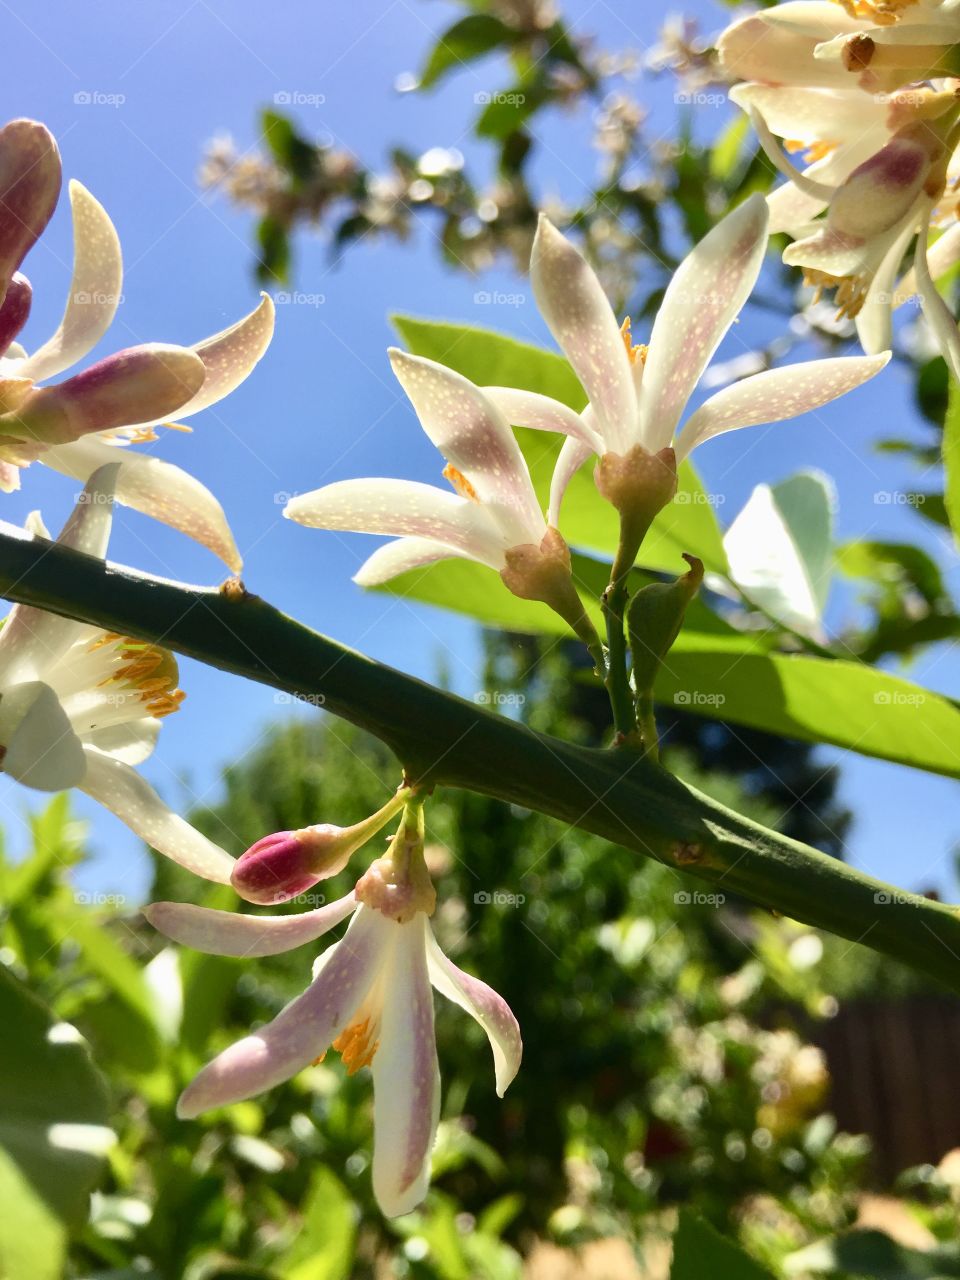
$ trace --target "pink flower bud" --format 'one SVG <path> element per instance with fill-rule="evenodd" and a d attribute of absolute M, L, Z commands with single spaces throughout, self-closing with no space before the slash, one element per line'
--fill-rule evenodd
<path fill-rule="evenodd" d="M 258 905 L 272 905 L 289 900 L 304 892 L 321 880 L 336 874 L 343 869 L 352 854 L 369 835 L 369 822 L 347 828 L 327 824 L 317 825 L 297 831 L 282 831 L 261 838 L 238 859 L 232 872 L 231 883 L 240 897 Z"/>
<path fill-rule="evenodd" d="M 9 283 L 5 297 L 0 305 L 0 357 L 4 354 L 25 324 L 29 316 L 32 300 L 32 289 L 28 280 L 19 273 L 15 273 Z"/>
<path fill-rule="evenodd" d="M 55 141 L 44 125 L 19 118 L 0 129 L 0 301 L 2 301 L 11 278 L 48 223 L 58 200 L 61 182 L 60 158 Z"/>

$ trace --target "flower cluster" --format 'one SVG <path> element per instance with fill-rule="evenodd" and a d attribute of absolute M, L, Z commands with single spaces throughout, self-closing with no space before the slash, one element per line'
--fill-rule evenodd
<path fill-rule="evenodd" d="M 802 268 L 806 281 L 817 289 L 835 289 L 840 313 L 854 318 L 865 351 L 877 352 L 891 347 L 891 311 L 916 294 L 954 375 L 960 376 L 960 338 L 955 320 L 934 285 L 960 257 L 960 235 L 955 188 L 960 171 L 960 99 L 956 96 L 960 69 L 960 12 L 954 0 L 846 0 L 841 5 L 822 0 L 791 0 L 731 24 L 718 42 L 721 64 L 736 84 L 730 94 L 751 116 L 767 154 L 789 180 L 770 197 L 771 229 L 792 236 L 783 261 Z M 916 238 L 913 266 L 905 271 L 904 258 Z M 803 158 L 802 169 L 784 154 L 782 146 Z"/>
<path fill-rule="evenodd" d="M 284 515 L 307 526 L 390 536 L 355 575 L 361 585 L 377 586 L 410 569 L 459 556 L 496 572 L 510 593 L 548 605 L 585 641 L 611 694 L 620 743 L 640 746 L 656 758 L 651 683 L 703 578 L 703 565 L 688 555 L 690 572 L 673 584 L 650 584 L 629 599 L 624 582 L 651 523 L 677 494 L 677 465 L 697 446 L 726 431 L 797 417 L 859 386 L 885 366 L 888 351 L 774 368 L 726 387 L 683 419 L 702 374 L 754 288 L 766 251 L 770 217 L 766 201 L 752 196 L 725 218 L 690 252 L 669 285 L 646 346 L 633 345 L 629 320 L 619 323 L 597 276 L 577 248 L 543 217 L 532 246 L 531 275 L 539 309 L 590 401 L 582 413 L 522 388 L 478 385 L 441 364 L 393 349 L 390 362 L 429 439 L 443 456 L 447 488 L 391 478 L 344 480 L 290 500 Z M 337 872 L 393 820 L 400 820 L 385 854 L 372 860 L 348 895 L 317 910 L 287 915 L 257 915 L 160 902 L 145 909 L 156 928 L 181 944 L 220 955 L 263 957 L 315 942 L 349 917 L 345 935 L 320 955 L 309 987 L 268 1024 L 228 1048 L 201 1071 L 179 1101 L 185 1118 L 267 1091 L 335 1048 L 350 1072 L 371 1066 L 375 1098 L 374 1192 L 386 1215 L 406 1213 L 425 1196 L 440 1105 L 432 991 L 438 990 L 478 1020 L 492 1046 L 500 1095 L 519 1069 L 522 1047 L 518 1022 L 499 995 L 444 956 L 429 926 L 437 896 L 424 859 L 425 785 L 407 781 L 378 811 L 349 828 L 323 823 L 264 836 L 236 861 L 168 809 L 135 770 L 155 746 L 161 721 L 182 703 L 174 656 L 159 646 L 17 605 L 0 631 L 0 769 L 24 785 L 46 791 L 76 786 L 108 807 L 158 851 L 258 907 L 288 902 Z M 61 184 L 57 145 L 43 125 L 17 120 L 0 131 L 0 488 L 17 488 L 22 470 L 38 462 L 85 481 L 84 491 L 58 542 L 78 553 L 105 557 L 114 497 L 187 533 L 239 570 L 239 553 L 217 500 L 188 474 L 132 447 L 150 440 L 171 415 L 187 417 L 221 400 L 249 374 L 270 341 L 274 313 L 269 298 L 234 326 L 189 348 L 147 343 L 72 372 L 110 328 L 123 277 L 118 239 L 105 211 L 81 185 L 70 186 L 76 257 L 68 302 L 58 332 L 30 355 L 15 341 L 28 317 L 32 288 L 19 269 L 53 213 Z M 608 641 L 604 647 L 574 582 L 569 548 L 559 527 L 570 478 L 593 456 L 597 489 L 620 514 L 621 545 L 602 604 Z M 924 134 L 897 132 L 872 180 L 883 193 L 895 169 L 912 192 L 919 173 L 927 191 L 943 164 L 931 134 L 948 143 L 952 108 L 926 107 Z M 515 427 L 551 432 L 563 439 L 548 501 L 536 493 Z M 48 538 L 38 516 L 18 537 Z M 637 704 L 622 723 L 616 712 L 633 693 Z M 634 658 L 631 678 L 625 667 L 625 624 Z"/>

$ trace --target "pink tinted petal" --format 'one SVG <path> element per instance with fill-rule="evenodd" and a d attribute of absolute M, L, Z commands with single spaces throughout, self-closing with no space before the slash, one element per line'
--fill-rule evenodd
<path fill-rule="evenodd" d="M 116 353 L 62 383 L 36 390 L 25 399 L 15 414 L 7 414 L 0 418 L 0 432 L 30 441 L 52 444 L 68 443 L 87 433 L 124 427 L 147 411 L 150 415 L 171 413 L 193 394 L 203 382 L 204 370 L 201 360 L 188 349 L 158 344 L 153 344 Z"/>
<path fill-rule="evenodd" d="M 511 425 L 561 433 L 581 440 L 596 451 L 603 452 L 603 439 L 581 416 L 565 405 L 545 395 L 507 387 L 483 387 L 484 391 Z"/>
<path fill-rule="evenodd" d="M 220 503 L 204 485 L 187 472 L 157 457 L 89 436 L 84 439 L 49 449 L 42 454 L 43 463 L 64 474 L 83 480 L 97 468 L 111 462 L 121 464 L 115 495 L 118 502 L 141 512 L 178 530 L 213 552 L 237 574 L 242 569 L 242 559 Z"/>
<path fill-rule="evenodd" d="M 431 1154 L 439 1115 L 440 1085 L 435 1039 L 433 997 L 428 973 L 425 946 L 427 927 L 426 917 L 419 913 L 410 923 L 393 927 L 399 935 L 384 997 L 379 1044 L 372 1063 L 375 1102 L 374 1121 L 373 1190 L 379 1206 L 388 1218 L 411 1212 L 425 1198 L 429 1183 Z"/>
<path fill-rule="evenodd" d="M 102 804 L 152 847 L 186 869 L 215 882 L 229 884 L 234 860 L 164 804 L 150 785 L 129 765 L 87 744 L 85 748 L 87 770 L 79 788 Z"/>
<path fill-rule="evenodd" d="M 17 335 L 26 323 L 30 313 L 32 302 L 32 288 L 27 278 L 19 273 L 15 273 L 8 285 L 6 295 L 0 305 L 0 356 L 4 355 Z M 23 376 L 21 367 L 17 367 L 17 376 Z"/>
<path fill-rule="evenodd" d="M 769 82 L 773 84 L 849 88 L 852 77 L 840 66 L 815 61 L 813 54 L 817 44 L 840 33 L 851 34 L 869 25 L 849 17 L 839 6 L 824 0 L 798 0 L 779 4 L 774 11 L 750 15 L 730 25 L 721 35 L 718 46 L 721 65 L 731 78 Z"/>
<path fill-rule="evenodd" d="M 565 441 L 558 456 L 551 482 L 548 516 L 548 521 L 551 527 L 558 528 L 562 501 L 570 481 L 586 460 L 594 451 L 589 445 L 569 436 Z"/>
<path fill-rule="evenodd" d="M 205 377 L 199 391 L 188 401 L 177 408 L 177 417 L 183 418 L 193 415 L 223 399 L 246 380 L 269 346 L 274 332 L 275 308 L 270 296 L 263 292 L 259 304 L 251 313 L 225 330 L 189 347 L 203 361 Z M 134 426 L 154 426 L 165 420 L 162 414 L 147 420 L 138 420 Z"/>
<path fill-rule="evenodd" d="M 59 196 L 61 181 L 60 157 L 55 140 L 45 126 L 35 121 L 18 119 L 0 129 L 0 302 L 3 298 L 10 279 L 45 228 L 55 208 Z"/>
<path fill-rule="evenodd" d="M 424 567 L 444 559 L 456 557 L 471 558 L 461 550 L 425 538 L 408 537 L 399 539 L 380 548 L 369 557 L 353 577 L 353 581 L 364 588 L 376 587 L 412 569 Z M 489 567 L 500 567 L 495 564 Z"/>
<path fill-rule="evenodd" d="M 854 389 L 870 379 L 889 362 L 890 352 L 863 357 L 845 357 L 805 362 L 760 373 L 725 388 L 712 397 L 691 416 L 680 437 L 677 450 L 678 462 L 704 441 L 734 429 L 790 419 L 817 408 Z"/>
<path fill-rule="evenodd" d="M 17 372 L 38 381 L 53 377 L 74 365 L 90 351 L 107 331 L 119 304 L 122 282 L 122 254 L 116 230 L 103 207 L 79 182 L 71 181 L 69 188 L 73 220 L 74 246 L 74 265 L 69 295 L 63 317 L 57 330 L 45 344 L 27 358 Z"/>
<path fill-rule="evenodd" d="M 717 347 L 750 294 L 760 270 L 767 242 L 767 207 L 762 195 L 753 195 L 722 220 L 689 254 L 672 278 L 655 321 L 644 370 L 640 401 L 643 443 L 652 453 L 669 445 L 685 405 Z"/>
<path fill-rule="evenodd" d="M 459 374 L 435 362 L 392 348 L 389 352 L 392 368 L 412 403 L 427 435 L 453 466 L 463 473 L 493 518 L 503 527 L 508 546 L 540 540 L 546 531 L 525 460 L 509 424 L 481 389 Z"/>
<path fill-rule="evenodd" d="M 584 387 L 597 418 L 597 424 L 609 450 L 623 450 L 632 440 L 636 425 L 637 407 L 631 367 L 617 321 L 596 275 L 575 246 L 564 237 L 545 216 L 541 216 L 531 258 L 531 280 L 540 312 Z"/>
<path fill-rule="evenodd" d="M 503 563 L 502 555 L 507 546 L 485 506 L 429 485 L 411 481 L 386 478 L 342 481 L 291 499 L 284 510 L 286 517 L 306 526 L 347 531 L 419 537 L 437 541 L 498 567 Z"/>
<path fill-rule="evenodd" d="M 232 1045 L 204 1068 L 182 1094 L 177 1107 L 180 1118 L 192 1118 L 209 1109 L 243 1100 L 272 1088 L 299 1072 L 325 1053 L 334 1039 L 347 1027 L 381 969 L 389 965 L 396 940 L 397 925 L 378 912 L 361 909 L 357 911 L 344 938 L 324 955 L 324 962 L 312 984 L 265 1027 Z"/>
<path fill-rule="evenodd" d="M 494 1055 L 497 1093 L 501 1098 L 519 1070 L 522 1054 L 522 1040 L 519 1024 L 506 1002 L 489 985 L 459 969 L 443 952 L 428 928 L 427 951 L 431 983 L 439 992 L 470 1014 L 480 1025 L 486 1033 Z"/>
<path fill-rule="evenodd" d="M 209 954 L 250 958 L 279 954 L 316 940 L 356 910 L 355 895 L 351 894 L 316 910 L 294 915 L 260 916 L 208 909 L 186 903 L 160 902 L 143 907 L 143 914 L 156 929 L 179 944 Z"/>

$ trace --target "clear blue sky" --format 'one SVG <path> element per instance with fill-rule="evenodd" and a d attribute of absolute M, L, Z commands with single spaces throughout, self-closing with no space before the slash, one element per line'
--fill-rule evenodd
<path fill-rule="evenodd" d="M 456 11 L 439 0 L 361 0 L 333 9 L 303 0 L 267 7 L 252 0 L 159 0 L 151 5 L 13 0 L 2 7 L 5 52 L 0 115 L 42 118 L 60 139 L 66 176 L 77 176 L 107 205 L 121 235 L 127 271 L 120 315 L 98 354 L 147 339 L 189 343 L 228 324 L 255 304 L 249 219 L 196 186 L 195 172 L 206 139 L 227 128 L 242 148 L 255 142 L 257 110 L 283 92 L 322 96 L 322 105 L 297 110 L 299 126 L 375 163 L 392 144 L 458 146 L 481 166 L 490 159 L 468 143 L 475 92 L 508 87 L 509 72 L 490 59 L 430 96 L 398 95 L 391 88 L 398 73 L 414 67 Z M 320 240 L 298 243 L 297 288 L 323 296 L 323 304 L 279 307 L 277 338 L 255 375 L 225 403 L 193 420 L 193 436 L 168 435 L 153 448 L 196 474 L 222 498 L 245 559 L 247 585 L 308 623 L 379 658 L 429 678 L 443 661 L 457 690 L 470 695 L 479 687 L 479 648 L 474 628 L 461 619 L 360 592 L 349 578 L 372 542 L 302 529 L 283 520 L 275 495 L 354 475 L 391 474 L 433 479 L 438 463 L 392 379 L 385 356 L 391 310 L 492 325 L 537 342 L 549 340 L 524 283 L 503 270 L 472 279 L 444 268 L 426 225 L 408 246 L 365 242 L 335 271 Z M 946 541 L 902 508 L 876 505 L 875 491 L 913 486 L 901 463 L 872 454 L 870 441 L 914 420 L 908 375 L 894 368 L 857 396 L 792 425 L 722 438 L 697 454 L 702 474 L 732 516 L 756 484 L 814 464 L 835 476 L 840 493 L 840 537 L 920 538 L 948 565 L 956 563 Z M 860 867 L 910 886 L 954 889 L 949 852 L 960 835 L 955 783 L 824 749 L 823 761 L 842 760 L 842 799 L 857 812 L 849 854 Z M 183 808 L 216 797 L 219 770 L 277 717 L 299 713 L 265 689 L 183 661 L 186 709 L 166 721 L 158 750 L 144 771 L 170 802 Z M 199 582 L 217 582 L 222 572 L 212 556 L 142 516 L 119 511 L 111 558 L 157 573 Z M 92 820 L 93 861 L 84 873 L 85 884 L 137 896 L 148 880 L 146 855 L 122 825 L 80 798 L 77 810 Z M 590 122 L 558 113 L 540 129 L 542 189 L 576 199 L 595 179 L 596 158 L 587 145 Z M 26 265 L 37 295 L 25 345 L 35 346 L 57 323 L 69 280 L 70 221 L 65 205 Z M 644 48 L 656 38 L 640 4 L 574 2 L 562 6 L 575 28 L 598 36 L 602 46 Z M 20 495 L 4 499 L 4 518 L 19 520 L 34 506 L 57 528 L 70 509 L 76 485 L 34 467 Z M 943 646 L 915 666 L 912 677 L 955 695 L 960 671 L 956 650 Z M 36 798 L 0 779 L 0 813 L 14 847 L 24 843 L 23 813 Z M 669 138 L 677 124 L 670 83 L 640 86 L 657 130 Z M 746 319 L 725 353 L 770 338 L 769 319 Z M 522 292 L 528 300 L 518 307 L 477 306 L 477 289 Z M 728 11 L 713 0 L 692 0 L 684 6 L 717 29 Z M 706 108 L 697 126 L 709 134 L 732 108 Z M 850 601 L 841 595 L 832 608 L 834 622 L 849 616 Z"/>

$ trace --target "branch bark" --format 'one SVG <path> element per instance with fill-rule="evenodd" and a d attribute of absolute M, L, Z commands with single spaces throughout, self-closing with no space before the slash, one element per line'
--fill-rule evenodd
<path fill-rule="evenodd" d="M 467 788 L 544 813 L 707 881 L 716 891 L 742 895 L 758 905 L 872 947 L 921 970 L 960 992 L 960 916 L 954 908 L 903 892 L 804 845 L 762 827 L 706 797 L 637 753 L 585 748 L 542 734 L 374 661 L 311 630 L 241 589 L 190 587 L 138 574 L 6 528 L 0 535 L 0 595 L 114 631 L 158 643 L 211 665 L 306 699 L 376 735 L 392 749 L 412 778 L 431 785 Z"/>

